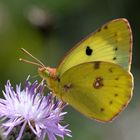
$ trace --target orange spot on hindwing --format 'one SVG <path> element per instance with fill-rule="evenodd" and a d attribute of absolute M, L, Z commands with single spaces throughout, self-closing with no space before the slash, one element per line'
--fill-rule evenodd
<path fill-rule="evenodd" d="M 93 85 L 94 88 L 97 89 L 98 89 L 104 86 L 103 82 L 103 78 L 99 77 L 97 77 L 94 82 Z"/>

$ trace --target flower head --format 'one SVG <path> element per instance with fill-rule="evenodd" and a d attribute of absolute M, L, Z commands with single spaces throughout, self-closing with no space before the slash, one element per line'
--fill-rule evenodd
<path fill-rule="evenodd" d="M 6 138 L 12 133 L 15 128 L 19 128 L 18 134 L 16 140 L 20 140 L 23 136 L 26 131 L 26 128 L 30 130 L 34 136 L 38 138 L 38 140 L 44 140 L 45 136 L 48 135 L 49 140 L 56 140 L 56 136 L 61 136 L 59 137 L 64 138 L 65 135 L 70 136 L 70 130 L 66 129 L 68 125 L 64 126 L 60 124 L 63 119 L 64 114 L 66 114 L 66 112 L 61 112 L 65 105 L 63 105 L 62 101 L 59 100 L 50 93 L 48 96 L 43 96 L 42 93 L 43 88 L 44 84 L 38 84 L 37 80 L 32 84 L 30 83 L 28 79 L 27 79 L 23 90 L 21 90 L 21 85 L 16 85 L 16 89 L 15 92 L 9 81 L 7 81 L 7 83 L 5 87 L 5 91 L 3 91 L 3 96 L 4 94 L 5 99 L 0 99 L 0 117 L 2 121 L 1 125 L 0 126 L 4 131 L 3 135 Z"/>

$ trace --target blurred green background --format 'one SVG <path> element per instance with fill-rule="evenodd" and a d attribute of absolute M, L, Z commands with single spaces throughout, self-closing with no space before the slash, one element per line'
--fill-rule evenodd
<path fill-rule="evenodd" d="M 98 27 L 110 20 L 117 18 L 124 17 L 128 19 L 130 23 L 132 28 L 134 41 L 133 50 L 133 57 L 132 72 L 134 76 L 135 80 L 134 96 L 131 102 L 125 111 L 115 120 L 111 123 L 100 123 L 89 119 L 85 117 L 70 107 L 67 107 L 66 110 L 68 113 L 65 119 L 66 123 L 70 123 L 69 127 L 72 131 L 73 138 L 65 137 L 65 140 L 113 140 L 139 140 L 140 128 L 140 99 L 139 88 L 140 78 L 138 71 L 140 72 L 140 62 L 139 64 L 140 56 L 140 46 L 139 48 L 140 40 L 138 38 L 140 35 L 140 10 L 138 0 L 69 0 L 13 0 L 0 0 L 0 90 L 4 89 L 4 85 L 9 78 L 13 84 L 18 83 L 23 83 L 26 78 L 30 73 L 33 81 L 36 79 L 42 80 L 38 77 L 36 77 L 37 73 L 37 68 L 31 65 L 22 63 L 18 61 L 19 57 L 28 58 L 20 50 L 22 47 L 26 49 L 46 64 L 47 66 L 56 67 L 60 60 L 69 49 L 76 43 L 93 31 Z"/>

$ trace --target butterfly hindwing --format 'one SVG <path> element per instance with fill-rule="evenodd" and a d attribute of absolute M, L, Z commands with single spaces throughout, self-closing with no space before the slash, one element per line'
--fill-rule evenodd
<path fill-rule="evenodd" d="M 64 58 L 59 65 L 57 69 L 57 75 L 61 76 L 63 73 L 72 67 L 85 62 L 98 61 L 105 61 L 115 63 L 121 65 L 125 70 L 129 71 L 130 69 L 131 57 L 132 39 L 132 35 L 130 26 L 127 20 L 122 18 L 121 19 L 117 19 L 110 22 L 109 22 L 103 26 L 83 40 L 72 49 Z"/>
<path fill-rule="evenodd" d="M 63 101 L 67 102 L 76 109 L 82 113 L 86 116 L 90 118 L 95 119 L 106 122 L 112 120 L 128 103 L 132 95 L 132 78 L 130 73 L 123 69 L 118 65 L 108 62 L 94 61 L 96 62 L 91 62 L 80 64 L 71 68 L 63 74 L 60 78 L 60 84 L 59 91 L 57 92 L 61 93 L 61 97 Z"/>

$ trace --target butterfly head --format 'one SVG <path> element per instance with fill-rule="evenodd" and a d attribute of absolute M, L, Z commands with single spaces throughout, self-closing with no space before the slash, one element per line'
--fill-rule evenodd
<path fill-rule="evenodd" d="M 39 67 L 38 69 L 38 73 L 40 76 L 41 77 L 44 79 L 48 77 L 49 77 L 50 74 L 46 67 Z"/>
<path fill-rule="evenodd" d="M 47 79 L 49 77 L 54 77 L 56 72 L 56 69 L 55 68 L 45 67 L 39 67 L 38 70 L 39 75 L 44 79 Z"/>

